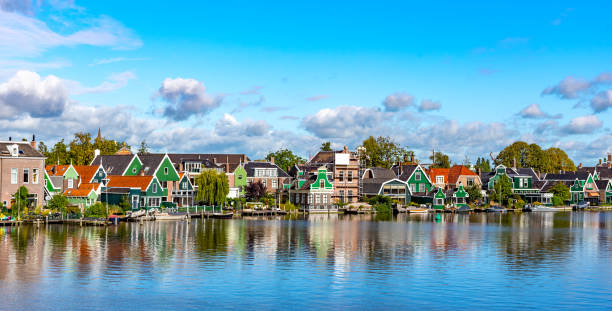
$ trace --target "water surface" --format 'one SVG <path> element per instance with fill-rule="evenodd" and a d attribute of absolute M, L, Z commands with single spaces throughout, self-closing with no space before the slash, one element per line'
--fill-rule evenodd
<path fill-rule="evenodd" d="M 315 215 L 294 219 L 284 218 L 216 220 L 193 220 L 189 222 L 150 222 L 143 225 L 127 223 L 109 227 L 83 227 L 63 225 L 0 227 L 0 309 L 50 310 L 93 309 L 105 310 L 238 309 L 495 309 L 612 309 L 612 212 L 558 212 L 560 213 L 444 215 L 440 221 L 430 215 L 404 215 L 388 220 L 373 219 L 369 216 Z"/>

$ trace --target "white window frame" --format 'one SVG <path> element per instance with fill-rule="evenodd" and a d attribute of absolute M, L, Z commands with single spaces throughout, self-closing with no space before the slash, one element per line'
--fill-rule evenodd
<path fill-rule="evenodd" d="M 153 193 L 157 193 L 157 184 L 155 183 L 153 183 L 152 187 L 152 191 Z"/>
<path fill-rule="evenodd" d="M 169 171 L 168 167 L 164 167 L 164 174 L 167 175 L 168 175 Z"/>
<path fill-rule="evenodd" d="M 436 184 L 444 184 L 444 176 L 436 176 Z"/>
<path fill-rule="evenodd" d="M 37 184 L 39 183 L 40 171 L 38 168 L 33 168 L 32 171 L 32 184 Z"/>
<path fill-rule="evenodd" d="M 411 192 L 416 192 L 416 184 L 412 183 L 411 182 L 410 187 Z"/>
<path fill-rule="evenodd" d="M 11 168 L 11 184 L 17 184 L 18 182 L 18 169 L 16 168 Z"/>
<path fill-rule="evenodd" d="M 272 188 L 275 189 L 278 187 L 278 181 L 275 179 L 273 179 L 272 182 Z"/>
<path fill-rule="evenodd" d="M 415 179 L 416 181 L 420 181 L 421 179 L 421 173 L 422 172 L 419 171 L 415 172 Z"/>
<path fill-rule="evenodd" d="M 72 179 L 68 179 L 67 184 L 67 188 L 71 189 L 74 188 L 74 180 Z"/>
<path fill-rule="evenodd" d="M 419 192 L 425 192 L 425 184 L 421 183 L 420 185 L 419 183 Z"/>

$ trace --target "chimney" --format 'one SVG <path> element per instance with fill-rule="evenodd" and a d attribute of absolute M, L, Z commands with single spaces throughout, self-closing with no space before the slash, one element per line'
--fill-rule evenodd
<path fill-rule="evenodd" d="M 270 163 L 274 164 L 275 162 L 275 161 L 274 157 L 270 157 Z"/>
<path fill-rule="evenodd" d="M 608 153 L 607 158 L 608 158 L 607 162 L 609 163 L 612 162 L 612 153 Z"/>
<path fill-rule="evenodd" d="M 516 165 L 516 158 L 513 158 L 513 168 L 517 169 L 516 168 L 517 166 Z"/>
<path fill-rule="evenodd" d="M 36 149 L 36 143 L 35 136 L 33 133 L 32 140 L 30 143 L 30 144 L 32 147 L 32 148 Z"/>
<path fill-rule="evenodd" d="M 217 164 L 217 159 L 215 158 L 213 158 L 213 164 L 217 165 L 215 164 Z"/>
<path fill-rule="evenodd" d="M 602 163 L 602 159 L 599 159 L 599 165 L 600 167 Z"/>
<path fill-rule="evenodd" d="M 582 163 L 579 163 L 578 167 L 579 169 L 582 168 L 583 164 L 582 166 Z"/>
<path fill-rule="evenodd" d="M 179 162 L 179 172 L 182 172 L 184 170 L 183 167 L 183 162 Z"/>
<path fill-rule="evenodd" d="M 99 149 L 95 149 L 94 152 L 94 158 L 98 157 L 100 155 L 100 151 Z"/>
<path fill-rule="evenodd" d="M 347 146 L 344 146 L 343 151 L 344 153 L 348 153 L 349 151 Z"/>
<path fill-rule="evenodd" d="M 7 140 L 12 141 L 12 137 L 9 136 L 9 139 Z"/>

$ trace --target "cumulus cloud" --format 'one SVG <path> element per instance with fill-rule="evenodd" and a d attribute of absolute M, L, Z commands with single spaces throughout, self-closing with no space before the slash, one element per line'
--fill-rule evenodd
<path fill-rule="evenodd" d="M 420 105 L 419 107 L 419 111 L 424 112 L 424 111 L 428 111 L 439 110 L 441 107 L 441 105 L 439 101 L 435 101 L 427 99 L 423 99 L 425 100 L 422 100 Z"/>
<path fill-rule="evenodd" d="M 533 132 L 540 135 L 545 133 L 549 131 L 553 131 L 557 129 L 558 129 L 558 122 L 554 120 L 546 120 L 538 125 Z"/>
<path fill-rule="evenodd" d="M 597 116 L 593 115 L 587 115 L 583 116 L 577 117 L 573 119 L 566 125 L 561 129 L 563 133 L 570 134 L 589 134 L 602 127 L 603 123 Z"/>
<path fill-rule="evenodd" d="M 27 71 L 19 71 L 10 79 L 7 82 L 0 84 L 0 117 L 5 118 L 13 118 L 23 114 L 27 114 L 33 117 L 48 117 L 60 115 L 69 102 L 68 92 L 61 79 L 52 75 L 43 78 L 35 72 Z"/>
<path fill-rule="evenodd" d="M 540 106 L 538 104 L 534 103 L 534 104 L 529 105 L 521 110 L 521 111 L 517 114 L 523 118 L 530 119 L 548 118 L 552 118 L 557 119 L 562 117 L 562 115 L 560 114 L 552 115 L 541 110 Z"/>
<path fill-rule="evenodd" d="M 578 98 L 581 93 L 589 89 L 592 85 L 588 81 L 568 76 L 562 80 L 562 81 L 555 85 L 547 88 L 542 91 L 542 95 L 556 95 L 563 99 L 573 99 Z"/>
<path fill-rule="evenodd" d="M 139 58 L 119 57 L 113 57 L 115 58 L 110 58 L 98 59 L 94 60 L 89 66 L 93 66 L 102 65 L 120 62 L 137 61 L 149 60 L 149 58 Z"/>
<path fill-rule="evenodd" d="M 592 109 L 596 112 L 602 112 L 606 110 L 611 107 L 612 107 L 612 90 L 608 90 L 600 92 L 598 94 L 591 99 L 591 105 Z"/>
<path fill-rule="evenodd" d="M 303 118 L 301 124 L 306 130 L 320 138 L 346 138 L 353 137 L 361 138 L 366 135 L 375 134 L 375 128 L 379 127 L 383 123 L 384 113 L 377 109 L 373 108 L 353 106 L 342 106 L 332 109 L 328 108 L 322 109 L 313 115 L 309 115 Z"/>
<path fill-rule="evenodd" d="M 388 96 L 383 100 L 383 105 L 386 111 L 390 111 L 394 112 L 402 110 L 413 105 L 414 101 L 414 96 L 404 93 L 396 93 Z"/>
<path fill-rule="evenodd" d="M 585 99 L 585 97 L 594 94 L 604 86 L 612 83 L 612 72 L 603 72 L 591 80 L 586 80 L 569 76 L 563 79 L 562 81 L 555 85 L 547 88 L 542 91 L 542 95 L 555 95 L 563 99 Z M 596 113 L 604 111 L 609 107 L 609 100 L 605 91 L 599 91 L 591 100 L 591 106 Z"/>
<path fill-rule="evenodd" d="M 66 34 L 61 34 L 52 30 L 43 22 L 33 17 L 13 12 L 0 10 L 0 55 L 7 56 L 35 56 L 48 49 L 61 46 L 68 46 L 87 45 L 103 47 L 109 47 L 115 49 L 131 49 L 140 47 L 142 42 L 132 31 L 124 26 L 119 22 L 107 16 L 90 18 L 82 22 L 86 27 L 79 29 L 74 29 L 72 33 Z"/>
<path fill-rule="evenodd" d="M 212 98 L 207 94 L 204 84 L 197 80 L 191 79 L 176 78 L 176 79 L 167 78 L 163 82 L 155 97 L 160 98 L 166 102 L 163 112 L 163 115 L 171 119 L 178 121 L 186 120 L 193 115 L 203 115 L 218 107 L 221 101 L 221 97 Z"/>
<path fill-rule="evenodd" d="M 229 114 L 225 114 L 222 118 L 217 121 L 215 129 L 216 133 L 226 136 L 234 135 L 251 136 L 261 136 L 266 134 L 270 129 L 270 127 L 268 123 L 262 120 L 255 121 L 250 119 L 248 119 L 241 123 L 242 122 L 237 121 L 235 117 Z"/>

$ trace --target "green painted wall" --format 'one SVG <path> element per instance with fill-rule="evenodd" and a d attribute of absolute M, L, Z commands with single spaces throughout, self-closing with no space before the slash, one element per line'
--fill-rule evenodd
<path fill-rule="evenodd" d="M 78 174 L 75 169 L 71 166 L 66 170 L 66 171 L 63 176 L 64 176 L 64 179 L 78 179 Z M 76 183 L 75 186 L 76 188 Z"/>
<path fill-rule="evenodd" d="M 438 191 L 436 192 L 434 196 L 433 205 L 432 205 L 434 209 L 444 209 L 446 196 L 445 195 L 441 188 L 438 188 Z M 442 200 L 442 204 L 436 204 L 437 199 L 441 199 Z"/>
<path fill-rule="evenodd" d="M 127 169 L 124 175 L 127 176 L 133 176 L 138 175 L 138 174 L 142 168 L 142 163 L 140 160 L 137 156 L 134 156 Z"/>
<path fill-rule="evenodd" d="M 178 181 L 179 177 L 178 173 L 171 162 L 169 158 L 166 156 L 163 160 L 156 173 L 155 176 L 158 180 L 162 182 L 165 181 Z M 166 172 L 166 167 L 167 169 L 167 175 Z"/>
<path fill-rule="evenodd" d="M 513 180 L 513 189 L 531 189 L 532 187 L 532 178 L 530 177 L 514 177 Z M 527 186 L 523 181 L 523 185 L 521 188 L 521 179 L 523 180 L 527 179 Z"/>
<path fill-rule="evenodd" d="M 247 183 L 247 173 L 243 166 L 241 165 L 240 165 L 235 169 L 234 174 L 234 186 L 240 188 L 240 194 L 241 196 L 245 194 L 245 190 Z"/>
<path fill-rule="evenodd" d="M 61 190 L 61 188 L 54 188 L 54 187 L 47 173 L 45 171 L 44 178 L 45 182 L 47 191 L 50 193 L 59 193 Z"/>
<path fill-rule="evenodd" d="M 148 188 L 147 188 L 145 193 L 142 194 L 145 196 L 155 197 L 166 196 L 167 194 L 167 190 L 162 189 L 160 182 L 154 177 L 151 183 Z M 154 185 L 156 185 L 156 192 L 153 192 Z"/>
<path fill-rule="evenodd" d="M 317 174 L 317 178 L 315 182 L 311 185 L 311 189 L 315 190 L 320 188 L 321 181 L 324 181 L 324 189 L 333 190 L 334 188 L 332 183 L 328 180 L 327 175 L 327 170 L 325 169 L 319 169 Z"/>
<path fill-rule="evenodd" d="M 97 199 L 98 196 L 96 192 L 92 190 L 87 198 L 84 197 L 67 197 L 67 201 L 71 204 L 86 204 L 87 199 L 89 199 L 90 203 L 90 204 L 85 205 L 86 208 L 90 205 L 95 203 Z"/>
<path fill-rule="evenodd" d="M 179 190 L 184 191 L 194 190 L 186 174 L 184 174 L 183 178 L 180 180 L 178 186 Z"/>
<path fill-rule="evenodd" d="M 103 179 L 107 178 L 106 177 L 106 174 L 102 168 L 100 167 L 92 179 L 92 182 L 95 183 L 102 183 Z M 89 182 L 88 180 L 87 182 Z"/>
<path fill-rule="evenodd" d="M 414 187 L 414 191 L 417 192 L 421 192 L 420 190 L 421 184 L 424 184 L 425 192 L 429 192 L 432 188 L 432 185 L 427 178 L 427 177 L 426 173 L 422 170 L 420 166 L 415 169 L 415 170 L 407 182 L 410 185 L 415 185 Z M 418 181 L 417 178 L 417 172 L 420 172 L 420 178 Z"/>
<path fill-rule="evenodd" d="M 456 203 L 456 206 L 460 207 L 467 206 L 467 197 L 469 196 L 467 192 L 464 190 L 463 185 L 460 185 L 458 189 L 453 195 L 456 198 L 462 198 L 464 199 L 463 203 Z"/>

